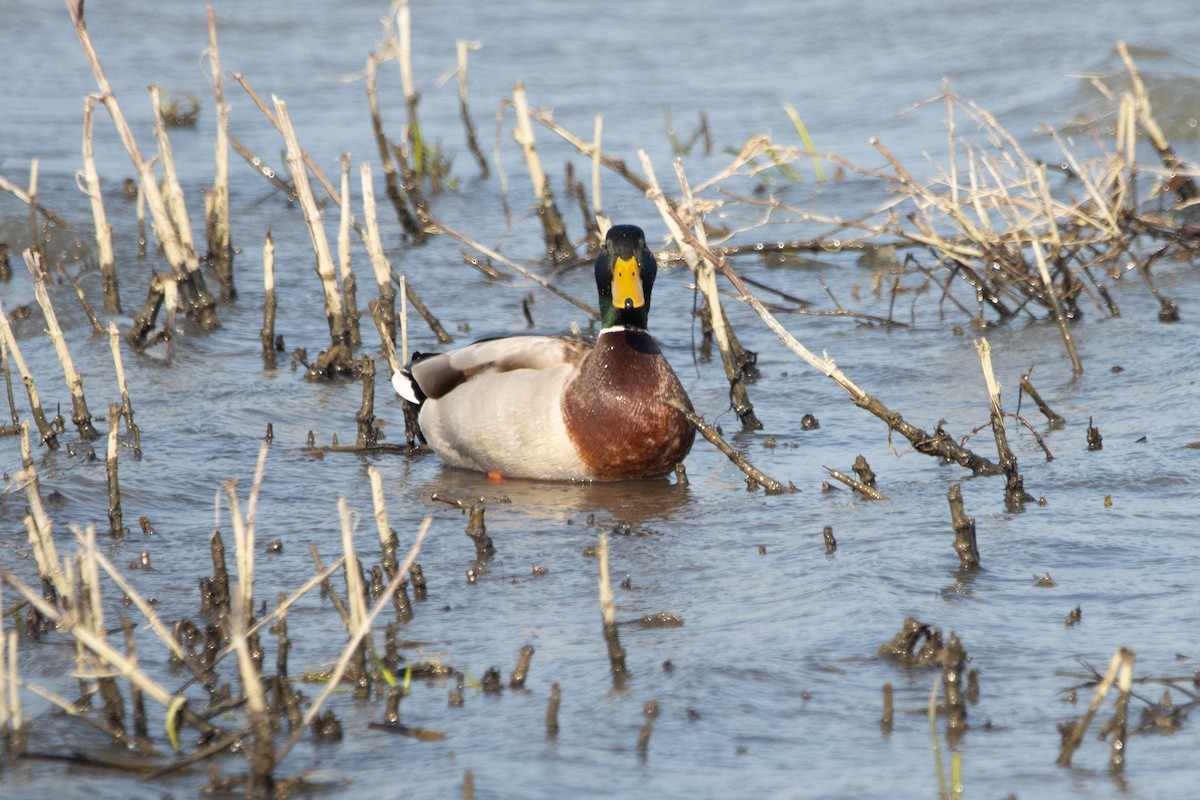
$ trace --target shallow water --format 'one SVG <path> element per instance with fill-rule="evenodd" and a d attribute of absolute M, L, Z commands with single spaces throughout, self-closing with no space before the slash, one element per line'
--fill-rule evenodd
<path fill-rule="evenodd" d="M 1133 272 L 1109 283 L 1123 316 L 1105 319 L 1090 305 L 1074 330 L 1086 373 L 1074 382 L 1054 324 L 1028 321 L 986 331 L 1009 410 L 1025 370 L 1068 426 L 1050 432 L 1027 402 L 1022 407 L 1056 456 L 1048 463 L 1027 431 L 1009 427 L 1028 490 L 1047 504 L 1007 513 L 1001 480 L 976 478 L 915 453 L 779 344 L 750 311 L 731 301 L 727 313 L 763 373 L 748 391 L 765 429 L 735 439 L 758 467 L 802 491 L 777 497 L 746 491 L 740 472 L 702 441 L 687 460 L 689 486 L 507 484 L 440 467 L 435 457 L 310 455 L 305 438 L 352 440 L 359 383 L 312 384 L 285 359 L 267 371 L 259 354 L 261 237 L 275 234 L 280 333 L 289 347 L 319 351 L 328 337 L 303 216 L 232 155 L 239 301 L 219 308 L 222 328 L 206 335 L 184 327 L 174 357 L 124 355 L 145 457 L 121 456 L 126 540 L 104 545 L 118 565 L 148 549 L 154 569 L 127 574 L 167 620 L 194 616 L 214 523 L 233 550 L 226 513 L 213 517 L 222 482 L 238 478 L 244 499 L 268 422 L 275 428 L 258 513 L 258 542 L 282 539 L 282 554 L 257 554 L 258 597 L 269 600 L 311 576 L 310 542 L 328 562 L 340 552 L 339 496 L 360 513 L 357 542 L 369 564 L 376 557 L 366 465 L 382 471 L 391 521 L 406 546 L 427 514 L 434 522 L 420 556 L 431 594 L 403 630 L 407 657 L 439 657 L 476 680 L 493 665 L 506 677 L 524 643 L 536 648 L 526 689 L 489 697 L 469 689 L 463 708 L 447 708 L 448 683 L 414 683 L 401 708 L 407 724 L 446 732 L 445 742 L 419 742 L 366 729 L 383 711 L 339 693 L 331 703 L 347 730 L 339 745 L 299 744 L 279 773 L 321 770 L 335 797 L 459 796 L 468 770 L 480 796 L 936 797 L 937 783 L 925 709 L 935 672 L 900 668 L 875 656 L 910 615 L 959 636 L 980 676 L 981 695 L 960 743 L 966 792 L 977 797 L 1186 797 L 1195 782 L 1196 731 L 1189 723 L 1173 736 L 1132 734 L 1123 777 L 1109 774 L 1107 745 L 1089 734 L 1069 769 L 1056 768 L 1060 723 L 1081 716 L 1090 690 L 1066 703 L 1082 661 L 1102 669 L 1119 646 L 1137 651 L 1137 677 L 1196 673 L 1197 539 L 1196 320 L 1200 285 L 1190 264 L 1159 264 L 1156 283 L 1183 311 L 1179 324 L 1158 323 L 1157 305 Z M 717 152 L 684 158 L 693 184 L 722 168 L 748 135 L 763 131 L 796 145 L 783 104 L 796 106 L 819 149 L 877 168 L 876 136 L 905 163 L 931 176 L 946 149 L 943 106 L 899 114 L 950 86 L 990 111 L 1034 154 L 1057 157 L 1037 126 L 1090 121 L 1105 108 L 1082 72 L 1121 79 L 1115 41 L 1127 40 L 1156 102 L 1157 116 L 1182 156 L 1197 159 L 1200 65 L 1191 51 L 1200 23 L 1183 0 L 1155 3 L 868 3 L 759 3 L 731 11 L 654 1 L 599 17 L 593 3 L 413 4 L 413 48 L 424 130 L 453 154 L 457 189 L 434 200 L 441 221 L 519 261 L 536 258 L 542 243 L 509 113 L 498 135 L 514 221 L 507 225 L 499 179 L 480 180 L 462 141 L 454 81 L 439 86 L 460 37 L 483 45 L 471 55 L 471 111 L 490 155 L 499 103 L 523 79 L 532 102 L 584 137 L 603 113 L 605 148 L 636 165 L 636 148 L 647 149 L 665 185 L 672 157 L 662 112 L 668 105 L 682 139 L 707 115 Z M 366 54 L 378 45 L 385 2 L 216 4 L 224 67 L 287 101 L 302 144 L 331 177 L 341 152 L 377 162 L 360 80 Z M 38 157 L 42 202 L 75 224 L 69 236 L 87 240 L 91 217 L 75 185 L 83 94 L 96 90 L 63 7 L 31 0 L 9 0 L 0 11 L 0 174 L 19 184 Z M 789 330 L 914 424 L 964 435 L 989 413 L 971 327 L 928 294 L 901 297 L 896 316 L 914 323 L 905 329 L 861 326 L 846 318 L 784 315 Z M 88 4 L 89 28 L 124 110 L 149 148 L 148 83 L 206 94 L 204 4 Z M 387 203 L 379 207 L 390 257 L 459 341 L 525 328 L 524 297 L 540 331 L 587 323 L 575 308 L 519 280 L 491 283 L 460 263 L 460 245 L 444 239 L 404 249 Z M 652 326 L 701 413 L 731 434 L 738 428 L 718 366 L 698 361 L 689 275 L 661 272 Z M 200 769 L 158 784 L 25 759 L 0 762 L 0 792 L 7 798 L 85 791 L 98 797 L 191 796 L 208 782 Z M 850 254 L 825 254 L 804 268 L 738 262 L 748 275 L 831 309 L 821 278 L 847 308 L 887 316 L 888 298 L 871 296 L 872 271 Z M 63 553 L 71 550 L 70 524 L 107 526 L 104 465 L 61 451 L 34 456 Z M 149 270 L 166 264 L 135 259 L 134 208 L 119 197 L 130 166 L 104 114 L 97 114 L 97 155 L 117 244 L 126 313 L 140 306 Z M 622 522 L 610 545 L 619 620 L 668 610 L 685 618 L 682 629 L 621 628 L 632 680 L 613 692 L 597 609 L 595 562 L 583 550 Z M 68 286 L 51 290 L 95 415 L 117 396 L 107 340 L 93 338 Z M 344 642 L 335 613 L 314 595 L 289 614 L 292 673 L 326 668 Z M 800 162 L 807 183 L 777 188 L 792 205 L 846 217 L 885 198 L 879 185 L 853 178 L 819 186 Z M 115 756 L 100 737 L 25 692 L 35 750 Z M 195 223 L 212 167 L 212 111 L 205 106 L 197 130 L 171 133 Z M 486 522 L 498 554 L 478 582 L 465 578 L 475 554 L 459 512 L 429 498 L 433 492 L 489 498 Z M 69 406 L 58 364 L 37 316 L 15 325 L 45 404 Z M 977 524 L 984 571 L 960 579 L 945 494 L 958 481 Z M 0 563 L 26 577 L 23 491 L 7 482 L 0 500 Z M 13 250 L 14 278 L 0 287 L 6 312 L 33 300 L 19 256 L 26 211 L 0 196 L 0 236 Z M 232 133 L 282 171 L 281 142 L 231 81 Z M 71 694 L 68 650 L 54 642 L 22 645 L 21 677 Z M 825 465 L 847 471 L 858 453 L 867 457 L 890 501 L 864 502 L 844 491 L 822 492 Z M 616 220 L 642 224 L 656 244 L 665 232 L 652 206 L 607 173 L 604 206 Z M 397 137 L 404 111 L 394 62 L 379 71 L 386 126 Z M 545 129 L 538 145 L 558 186 L 564 161 L 588 168 Z M 385 380 L 378 381 L 376 412 L 396 442 L 403 422 Z M 561 734 L 547 742 L 543 720 L 551 682 L 562 685 Z M 143 629 L 140 660 L 173 689 L 162 651 Z M 648 699 L 661 706 L 645 759 L 635 747 Z M 896 728 L 880 734 L 881 685 L 896 686 Z M 588 270 L 570 270 L 558 283 L 591 302 Z M 11 476 L 20 466 L 16 439 L 0 438 L 0 466 Z M 365 253 L 355 250 L 362 304 L 370 295 Z M 1086 451 L 1088 418 L 1104 433 L 1104 450 Z M 412 347 L 435 350 L 437 341 L 414 323 Z M 716 216 L 736 228 L 754 216 L 736 207 Z M 769 228 L 748 238 L 807 236 L 809 231 Z M 829 525 L 840 547 L 826 556 L 820 531 Z M 559 197 L 571 232 L 579 235 L 578 215 Z M 1078 604 L 1084 621 L 1066 628 L 1062 618 Z M 135 523 L 146 514 L 157 533 L 145 539 Z M 81 279 L 100 308 L 98 276 Z M 1036 588 L 1033 574 L 1052 574 L 1056 588 Z M 819 431 L 801 431 L 803 413 L 820 419 Z"/>

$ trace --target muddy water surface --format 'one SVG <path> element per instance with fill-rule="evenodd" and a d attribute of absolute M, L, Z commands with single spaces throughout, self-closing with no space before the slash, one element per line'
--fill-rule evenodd
<path fill-rule="evenodd" d="M 1119 646 L 1137 651 L 1137 677 L 1187 676 L 1199 671 L 1197 494 L 1199 282 L 1192 264 L 1159 264 L 1157 285 L 1182 308 L 1182 321 L 1166 326 L 1136 273 L 1108 281 L 1123 316 L 1107 319 L 1088 302 L 1075 331 L 1086 373 L 1074 382 L 1054 324 L 1029 320 L 980 332 L 934 290 L 900 296 L 893 315 L 910 327 L 887 329 L 836 317 L 785 315 L 788 329 L 913 423 L 962 435 L 987 421 L 988 405 L 973 339 L 987 335 L 1009 409 L 1025 370 L 1068 425 L 1051 432 L 1026 400 L 1021 409 L 1056 456 L 1047 463 L 1032 434 L 1009 426 L 1028 490 L 1046 504 L 1009 514 L 1000 479 L 975 478 L 916 453 L 779 344 L 750 311 L 730 300 L 729 316 L 762 373 L 748 389 L 764 430 L 734 438 L 761 469 L 801 490 L 781 497 L 747 491 L 740 473 L 703 441 L 686 461 L 691 483 L 585 486 L 502 483 L 441 467 L 435 457 L 312 455 L 305 439 L 352 441 L 360 384 L 307 382 L 286 356 L 268 370 L 259 355 L 261 240 L 270 227 L 277 243 L 278 331 L 291 349 L 322 350 L 328 338 L 302 214 L 233 155 L 233 195 L 239 300 L 219 308 L 222 328 L 207 335 L 183 325 L 174 356 L 124 354 L 145 456 L 120 458 L 127 539 L 103 545 L 118 565 L 150 552 L 152 569 L 128 574 L 166 620 L 195 616 L 213 526 L 230 535 L 220 485 L 236 477 L 245 496 L 268 422 L 275 429 L 258 511 L 258 541 L 283 540 L 281 554 L 258 553 L 259 598 L 294 589 L 311 577 L 310 542 L 330 561 L 340 552 L 339 496 L 358 512 L 358 542 L 369 563 L 377 559 L 366 466 L 381 470 L 392 524 L 406 546 L 426 515 L 434 520 L 420 557 L 430 594 L 403 630 L 407 658 L 438 658 L 477 681 L 492 666 L 507 677 L 523 644 L 536 648 L 526 689 L 489 697 L 468 686 L 462 708 L 447 707 L 451 683 L 414 683 L 401 708 L 405 722 L 448 735 L 428 743 L 366 729 L 383 709 L 339 693 L 331 704 L 346 728 L 340 744 L 300 743 L 279 773 L 312 775 L 336 797 L 459 797 L 468 771 L 479 797 L 936 797 L 938 784 L 925 709 L 935 672 L 900 668 L 875 655 L 910 615 L 959 636 L 979 673 L 980 695 L 959 748 L 966 793 L 979 797 L 1184 797 L 1195 787 L 1197 734 L 1189 721 L 1175 735 L 1132 734 L 1124 773 L 1109 774 L 1107 745 L 1090 734 L 1068 770 L 1055 766 L 1060 723 L 1080 717 L 1091 690 L 1067 702 L 1087 663 L 1102 669 Z M 1200 33 L 1189 3 L 872 3 L 760 3 L 731 10 L 652 2 L 604 12 L 587 3 L 413 4 L 413 57 L 425 131 L 453 157 L 454 189 L 433 200 L 440 220 L 518 260 L 536 259 L 542 242 L 509 113 L 494 134 L 499 103 L 523 79 L 532 102 L 586 138 L 602 113 L 606 148 L 635 165 L 637 148 L 648 150 L 665 184 L 671 168 L 664 106 L 684 140 L 706 114 L 715 151 L 684 158 L 694 184 L 713 173 L 756 131 L 796 145 L 783 103 L 801 113 L 817 148 L 878 168 L 873 136 L 923 176 L 946 151 L 943 106 L 897 115 L 942 90 L 942 82 L 991 111 L 1032 153 L 1057 158 L 1038 126 L 1090 122 L 1106 108 L 1083 74 L 1120 78 L 1115 42 L 1129 42 L 1174 145 L 1195 160 L 1200 66 L 1189 46 Z M 287 101 L 302 144 L 330 176 L 342 151 L 377 163 L 360 77 L 387 3 L 216 3 L 225 68 Z M 0 174 L 20 185 L 38 157 L 42 202 L 74 224 L 57 248 L 89 247 L 90 213 L 75 186 L 83 95 L 96 89 L 62 6 L 10 0 L 0 4 Z M 89 3 L 89 25 L 116 92 L 148 151 L 150 82 L 207 97 L 204 4 Z M 461 263 L 461 245 L 444 239 L 407 249 L 385 203 L 379 210 L 391 258 L 459 341 L 526 329 L 525 298 L 538 331 L 588 325 L 575 308 L 519 279 L 492 283 Z M 719 366 L 701 360 L 688 273 L 661 272 L 651 325 L 703 416 L 737 432 Z M 2 796 L 191 797 L 208 782 L 200 769 L 155 783 L 41 761 L 0 761 Z M 775 266 L 742 260 L 745 273 L 816 304 L 888 316 L 890 297 L 872 294 L 873 271 L 850 253 Z M 72 550 L 70 525 L 107 525 L 105 470 L 68 431 L 71 449 L 34 455 L 63 553 Z M 130 165 L 102 113 L 95 144 L 116 240 L 127 329 L 159 259 L 137 260 L 134 208 L 120 197 Z M 584 552 L 613 529 L 610 547 L 620 621 L 668 610 L 684 618 L 683 628 L 621 628 L 631 677 L 623 691 L 612 690 L 597 605 L 596 562 Z M 93 337 L 68 285 L 51 289 L 94 414 L 118 398 L 107 339 Z M 290 613 L 292 673 L 327 668 L 345 641 L 336 614 L 313 595 Z M 481 180 L 463 142 L 454 81 L 442 84 L 460 37 L 482 45 L 471 57 L 471 106 L 486 151 L 497 141 L 507 179 Z M 846 218 L 886 200 L 883 187 L 855 178 L 819 185 L 803 162 L 804 184 L 768 185 L 793 205 Z M 25 691 L 34 751 L 120 759 L 101 737 Z M 197 128 L 171 134 L 194 219 L 212 172 L 212 110 L 205 105 Z M 70 408 L 58 364 L 35 310 L 15 328 L 46 405 Z M 475 554 L 459 511 L 430 499 L 432 492 L 488 499 L 486 522 L 498 553 L 478 581 L 466 579 Z M 21 678 L 71 695 L 71 649 L 56 639 L 21 647 Z M 0 500 L 0 564 L 29 580 L 22 488 L 6 481 Z M 0 292 L 8 313 L 34 299 L 17 251 L 27 239 L 24 206 L 0 197 L 0 240 L 9 242 L 15 275 Z M 959 576 L 945 494 L 958 481 L 978 526 L 983 572 Z M 282 171 L 281 141 L 231 81 L 232 133 Z M 650 203 L 606 173 L 605 206 L 618 221 L 642 224 L 657 245 L 665 231 Z M 889 501 L 821 491 L 825 465 L 846 471 L 864 454 Z M 396 136 L 405 117 L 395 62 L 380 69 L 385 122 Z M 142 663 L 169 688 L 180 683 L 151 634 L 141 631 Z M 375 407 L 391 442 L 402 440 L 401 412 L 381 379 Z M 558 186 L 569 150 L 542 129 L 538 143 Z M 559 737 L 547 741 L 543 721 L 551 682 L 562 687 Z M 575 268 L 556 278 L 565 290 L 593 303 L 590 272 Z M 661 707 L 644 758 L 636 745 L 646 700 Z M 883 683 L 895 685 L 896 718 L 889 736 L 879 726 Z M 20 467 L 16 438 L 0 438 L 0 464 L 11 477 Z M 736 207 L 717 213 L 733 229 L 757 221 L 760 211 Z M 737 241 L 800 236 L 812 231 L 766 228 Z M 366 253 L 355 250 L 362 304 L 369 295 Z M 1104 435 L 1103 451 L 1086 450 L 1089 417 Z M 427 330 L 413 325 L 414 349 L 439 347 Z M 80 279 L 96 307 L 102 307 L 97 274 Z M 152 732 L 165 748 L 161 709 L 152 710 Z M 826 555 L 822 527 L 831 525 L 840 547 Z M 1079 605 L 1083 623 L 1067 628 L 1063 617 Z M 803 413 L 819 418 L 819 430 L 801 431 Z M 142 514 L 154 523 L 151 538 L 135 527 Z M 1148 684 L 1138 696 L 1158 700 L 1163 687 Z M 986 431 L 971 446 L 990 455 Z"/>

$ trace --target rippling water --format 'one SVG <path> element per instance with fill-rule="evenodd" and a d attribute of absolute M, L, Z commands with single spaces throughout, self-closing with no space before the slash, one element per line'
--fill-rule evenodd
<path fill-rule="evenodd" d="M 527 688 L 494 697 L 468 691 L 463 708 L 447 708 L 448 683 L 415 684 L 402 706 L 406 723 L 447 732 L 445 742 L 419 742 L 365 730 L 382 709 L 334 697 L 347 737 L 337 746 L 302 743 L 280 771 L 324 770 L 338 797 L 457 796 L 469 771 L 479 796 L 936 797 L 937 783 L 925 709 L 934 672 L 898 668 L 875 655 L 911 615 L 960 636 L 980 677 L 981 696 L 959 746 L 967 795 L 982 797 L 1186 797 L 1194 784 L 1196 733 L 1189 723 L 1173 736 L 1133 734 L 1123 777 L 1109 775 L 1106 745 L 1088 736 L 1069 770 L 1055 767 L 1059 723 L 1080 717 L 1088 695 L 1065 702 L 1082 660 L 1102 669 L 1119 646 L 1137 651 L 1137 677 L 1196 673 L 1197 537 L 1196 318 L 1200 289 L 1192 264 L 1160 264 L 1156 282 L 1182 309 L 1182 322 L 1167 326 L 1135 273 L 1110 282 L 1121 318 L 1088 313 L 1075 329 L 1086 374 L 1075 382 L 1052 323 L 1020 323 L 987 331 L 1007 407 L 1025 370 L 1068 426 L 1042 433 L 1056 458 L 1047 463 L 1029 433 L 1010 427 L 1028 490 L 1047 504 L 1008 514 L 999 479 L 976 479 L 915 453 L 779 344 L 750 311 L 730 301 L 729 316 L 763 372 L 749 393 L 765 429 L 736 439 L 756 465 L 802 491 L 772 498 L 746 490 L 739 472 L 704 442 L 687 459 L 691 485 L 571 486 L 490 482 L 422 458 L 306 454 L 305 436 L 353 438 L 359 383 L 311 384 L 287 364 L 265 371 L 257 344 L 262 296 L 258 250 L 268 227 L 276 238 L 280 335 L 315 354 L 327 337 L 302 214 L 232 156 L 239 298 L 212 334 L 184 331 L 174 357 L 124 355 L 145 458 L 121 457 L 125 521 L 148 515 L 157 533 L 104 545 L 119 565 L 149 550 L 154 570 L 129 574 L 169 620 L 194 614 L 221 482 L 238 477 L 244 496 L 268 422 L 275 428 L 258 514 L 260 542 L 281 538 L 283 553 L 258 555 L 259 598 L 296 588 L 311 575 L 310 542 L 329 560 L 340 551 L 339 496 L 360 512 L 359 547 L 373 556 L 367 464 L 382 471 L 392 524 L 407 544 L 426 514 L 435 521 L 420 557 L 431 595 L 403 630 L 408 656 L 437 656 L 476 679 L 494 665 L 506 676 L 524 643 L 536 646 Z M 664 183 L 671 170 L 664 107 L 685 139 L 706 114 L 716 150 L 683 160 L 694 183 L 714 173 L 756 131 L 798 146 L 783 104 L 796 107 L 819 149 L 878 168 L 874 136 L 913 169 L 932 176 L 947 147 L 942 106 L 901 114 L 949 86 L 993 113 L 1034 155 L 1057 156 L 1038 126 L 1093 122 L 1107 107 L 1085 75 L 1123 81 L 1115 42 L 1127 40 L 1156 102 L 1156 114 L 1181 155 L 1196 159 L 1200 66 L 1190 46 L 1200 31 L 1191 3 L 881 3 L 642 4 L 618 8 L 546 0 L 521 4 L 413 3 L 413 52 L 424 130 L 453 156 L 456 188 L 433 202 L 441 221 L 520 260 L 536 258 L 542 243 L 509 112 L 496 133 L 495 114 L 518 80 L 532 101 L 585 138 L 602 113 L 605 148 L 636 166 L 636 148 L 648 150 Z M 386 2 L 216 2 L 224 67 L 287 101 L 302 144 L 330 176 L 342 152 L 377 162 L 361 81 L 366 55 L 378 45 Z M 0 173 L 20 185 L 38 157 L 42 202 L 74 223 L 62 246 L 89 238 L 90 214 L 75 186 L 83 95 L 96 89 L 63 6 L 31 0 L 3 0 L 0 10 Z M 904 329 L 869 328 L 839 317 L 785 316 L 789 330 L 915 424 L 961 435 L 987 420 L 987 403 L 971 333 L 953 335 L 957 312 L 928 295 L 902 298 Z M 89 26 L 122 107 L 149 148 L 148 83 L 206 96 L 204 4 L 88 3 Z M 444 239 L 406 250 L 385 203 L 380 211 L 391 258 L 459 341 L 525 328 L 521 301 L 532 292 L 535 327 L 552 332 L 585 321 L 574 308 L 522 282 L 490 283 L 460 263 L 460 245 Z M 652 326 L 703 416 L 736 430 L 719 367 L 697 360 L 688 274 L 661 273 Z M 19 798 L 85 791 L 99 797 L 191 795 L 207 782 L 199 770 L 156 785 L 37 761 L 3 762 L 0 794 Z M 872 271 L 850 254 L 826 254 L 800 268 L 741 264 L 753 277 L 830 309 L 828 290 L 849 308 L 886 316 L 889 299 L 871 296 Z M 63 451 L 35 455 L 62 551 L 71 550 L 69 524 L 106 524 L 104 466 Z M 632 678 L 624 691 L 612 691 L 596 603 L 595 561 L 583 551 L 619 522 L 629 527 L 610 541 L 620 620 L 668 610 L 686 619 L 682 629 L 621 629 Z M 138 307 L 152 265 L 135 259 L 134 209 L 119 196 L 130 166 L 103 113 L 97 115 L 97 149 L 128 313 Z M 68 286 L 51 290 L 95 413 L 117 397 L 107 340 L 93 338 Z M 500 179 L 480 180 L 462 141 L 452 69 L 456 38 L 479 43 L 470 62 L 471 107 L 486 151 L 498 144 L 507 177 L 508 225 Z M 290 614 L 293 673 L 328 666 L 343 642 L 329 606 L 312 597 Z M 790 203 L 826 215 L 849 215 L 882 202 L 879 186 L 857 179 L 818 185 L 802 162 L 806 184 L 778 188 Z M 204 107 L 198 128 L 171 134 L 195 222 L 212 169 L 212 110 Z M 488 497 L 487 526 L 499 552 L 486 575 L 468 584 L 473 549 L 458 512 L 429 498 L 433 491 Z M 97 737 L 25 693 L 38 751 L 112 754 Z M 36 316 L 15 325 L 45 403 L 70 406 L 54 354 Z M 957 481 L 978 527 L 984 572 L 958 578 L 945 491 Z M 0 197 L 0 241 L 9 241 L 15 274 L 0 290 L 7 312 L 33 300 L 17 251 L 25 234 L 24 206 Z M 231 81 L 232 133 L 282 171 L 281 141 Z M 844 470 L 863 453 L 891 500 L 872 503 L 821 489 L 825 465 Z M 22 645 L 22 677 L 71 693 L 70 658 L 59 644 Z M 8 484 L 0 498 L 1 564 L 25 576 L 22 490 Z M 605 207 L 618 221 L 641 223 L 658 243 L 665 232 L 652 206 L 610 174 L 604 175 Z M 380 68 L 385 122 L 396 137 L 405 117 L 395 62 Z M 571 151 L 542 129 L 538 144 L 558 186 Z M 551 682 L 562 684 L 561 735 L 546 742 L 543 719 Z M 635 748 L 646 700 L 661 705 L 646 758 Z M 398 441 L 401 413 L 381 380 L 376 411 Z M 896 686 L 896 728 L 880 734 L 881 685 Z M 174 687 L 150 636 L 142 636 L 142 661 Z M 591 300 L 587 269 L 561 276 L 563 289 Z M 0 438 L 0 464 L 10 476 L 20 467 L 17 441 Z M 1104 433 L 1104 450 L 1086 451 L 1088 418 Z M 716 214 L 735 228 L 753 220 L 743 208 Z M 436 349 L 432 335 L 414 327 L 414 349 Z M 840 546 L 826 556 L 820 530 L 830 525 Z M 83 283 L 99 307 L 99 279 L 89 272 Z M 354 252 L 365 303 L 366 255 Z M 1062 618 L 1078 604 L 1084 621 L 1066 628 Z M 820 430 L 801 432 L 802 414 L 819 417 Z M 1052 574 L 1056 588 L 1036 588 L 1033 574 Z"/>

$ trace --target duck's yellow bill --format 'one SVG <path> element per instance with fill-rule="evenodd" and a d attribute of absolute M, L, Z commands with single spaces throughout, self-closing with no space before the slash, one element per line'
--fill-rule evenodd
<path fill-rule="evenodd" d="M 614 306 L 618 308 L 639 308 L 645 304 L 645 299 L 636 258 L 624 258 L 618 257 L 613 269 L 612 296 Z"/>

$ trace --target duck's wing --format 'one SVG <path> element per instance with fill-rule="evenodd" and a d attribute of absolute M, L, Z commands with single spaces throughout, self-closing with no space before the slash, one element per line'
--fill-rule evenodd
<path fill-rule="evenodd" d="M 549 370 L 565 364 L 577 366 L 593 345 L 581 339 L 564 337 L 526 335 L 512 336 L 481 341 L 449 352 L 416 358 L 407 367 L 393 375 L 392 382 L 398 393 L 412 402 L 423 402 L 426 398 L 435 399 L 441 398 L 466 381 L 491 372 L 507 372 L 517 370 Z"/>

